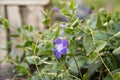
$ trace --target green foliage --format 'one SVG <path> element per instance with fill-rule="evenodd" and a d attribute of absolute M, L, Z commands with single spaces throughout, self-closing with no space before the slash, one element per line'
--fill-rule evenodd
<path fill-rule="evenodd" d="M 8 55 L 8 60 L 14 64 L 15 64 L 15 69 L 16 75 L 22 77 L 26 77 L 26 80 L 78 80 L 96 80 L 94 79 L 101 80 L 119 80 L 120 78 L 120 63 L 119 65 L 120 60 L 119 56 L 120 56 L 120 23 L 119 13 L 113 14 L 108 13 L 104 10 L 97 13 L 91 14 L 89 18 L 87 18 L 82 21 L 75 18 L 74 13 L 75 9 L 75 5 L 72 1 L 69 6 L 70 12 L 66 11 L 65 12 L 65 8 L 63 9 L 63 13 L 71 18 L 71 21 L 64 23 L 67 25 L 64 29 L 65 33 L 65 37 L 69 42 L 69 44 L 67 54 L 62 56 L 62 58 L 58 59 L 57 59 L 52 51 L 54 47 L 53 40 L 59 37 L 60 37 L 61 29 L 61 24 L 63 24 L 63 22 L 57 22 L 48 29 L 47 29 L 43 32 L 38 32 L 36 28 L 32 26 L 26 25 L 24 27 L 18 28 L 16 33 L 11 35 L 10 37 L 12 37 L 19 38 L 21 42 L 16 45 L 17 48 L 22 48 L 24 53 L 22 57 L 16 57 L 16 60 L 12 57 Z M 43 22 L 44 24 L 49 25 L 50 23 L 50 14 L 47 10 L 46 13 L 46 17 L 44 21 Z M 8 27 L 8 23 L 6 19 L 2 18 L 0 18 L 0 22 L 7 28 Z"/>

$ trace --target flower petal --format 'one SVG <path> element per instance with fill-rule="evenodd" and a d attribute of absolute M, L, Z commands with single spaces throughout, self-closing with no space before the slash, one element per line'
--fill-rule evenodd
<path fill-rule="evenodd" d="M 67 47 L 66 47 L 62 49 L 60 53 L 64 55 L 65 55 L 67 51 Z"/>
<path fill-rule="evenodd" d="M 64 23 L 60 25 L 62 26 L 60 27 L 65 28 L 66 26 L 66 24 Z"/>
<path fill-rule="evenodd" d="M 67 47 L 69 43 L 67 39 L 64 39 L 63 42 L 63 47 Z"/>
<path fill-rule="evenodd" d="M 57 50 L 57 48 L 54 48 L 52 51 L 54 54 Z"/>
<path fill-rule="evenodd" d="M 58 59 L 61 58 L 61 53 L 57 51 L 56 50 L 55 55 Z"/>
<path fill-rule="evenodd" d="M 62 40 L 58 38 L 59 39 L 55 39 L 54 42 L 55 46 L 57 44 L 61 44 L 62 42 Z"/>

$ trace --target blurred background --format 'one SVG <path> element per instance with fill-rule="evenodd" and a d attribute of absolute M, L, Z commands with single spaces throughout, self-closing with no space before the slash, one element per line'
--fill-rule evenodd
<path fill-rule="evenodd" d="M 86 5 L 96 10 L 98 10 L 100 8 L 104 8 L 108 11 L 112 13 L 118 11 L 120 11 L 120 0 L 80 0 L 78 1 L 83 1 L 85 5 Z M 54 5 L 59 7 L 62 8 L 62 4 L 63 5 L 68 1 L 72 1 L 70 0 L 63 0 L 57 1 L 59 0 L 52 0 L 53 4 Z"/>

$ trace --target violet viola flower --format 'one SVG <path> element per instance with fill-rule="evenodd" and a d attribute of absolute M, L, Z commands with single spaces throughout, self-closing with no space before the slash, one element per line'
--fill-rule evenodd
<path fill-rule="evenodd" d="M 57 59 L 61 58 L 62 55 L 66 55 L 68 48 L 67 47 L 69 43 L 67 39 L 63 39 L 57 38 L 59 39 L 54 40 L 55 48 L 54 47 L 53 52 L 55 54 L 56 58 L 59 58 Z"/>

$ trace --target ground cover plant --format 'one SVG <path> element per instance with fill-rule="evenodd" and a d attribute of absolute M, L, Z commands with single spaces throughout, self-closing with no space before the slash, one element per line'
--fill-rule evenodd
<path fill-rule="evenodd" d="M 9 52 L 8 56 L 4 59 L 15 65 L 14 71 L 16 75 L 15 75 L 14 79 L 17 77 L 23 77 L 27 80 L 119 80 L 120 78 L 120 57 L 119 59 L 120 53 L 120 16 L 119 18 L 120 13 L 118 11 L 114 14 L 107 13 L 105 10 L 101 9 L 96 13 L 92 13 L 90 16 L 85 18 L 81 20 L 75 17 L 75 14 L 76 10 L 74 2 L 69 3 L 69 10 L 68 12 L 65 8 L 61 10 L 62 14 L 70 18 L 70 21 L 66 22 L 61 22 L 59 21 L 55 22 L 52 26 L 50 23 L 50 16 L 51 12 L 46 11 L 46 19 L 42 22 L 46 25 L 50 27 L 49 28 L 42 32 L 36 31 L 37 29 L 36 28 L 32 26 L 26 25 L 24 27 L 18 28 L 16 34 L 10 36 L 12 37 L 19 38 L 22 42 L 16 45 L 17 48 L 22 48 L 23 50 L 23 54 L 21 57 L 17 56 L 15 60 Z M 0 18 L 0 22 L 5 26 L 5 28 L 9 29 L 7 20 L 3 18 Z"/>

